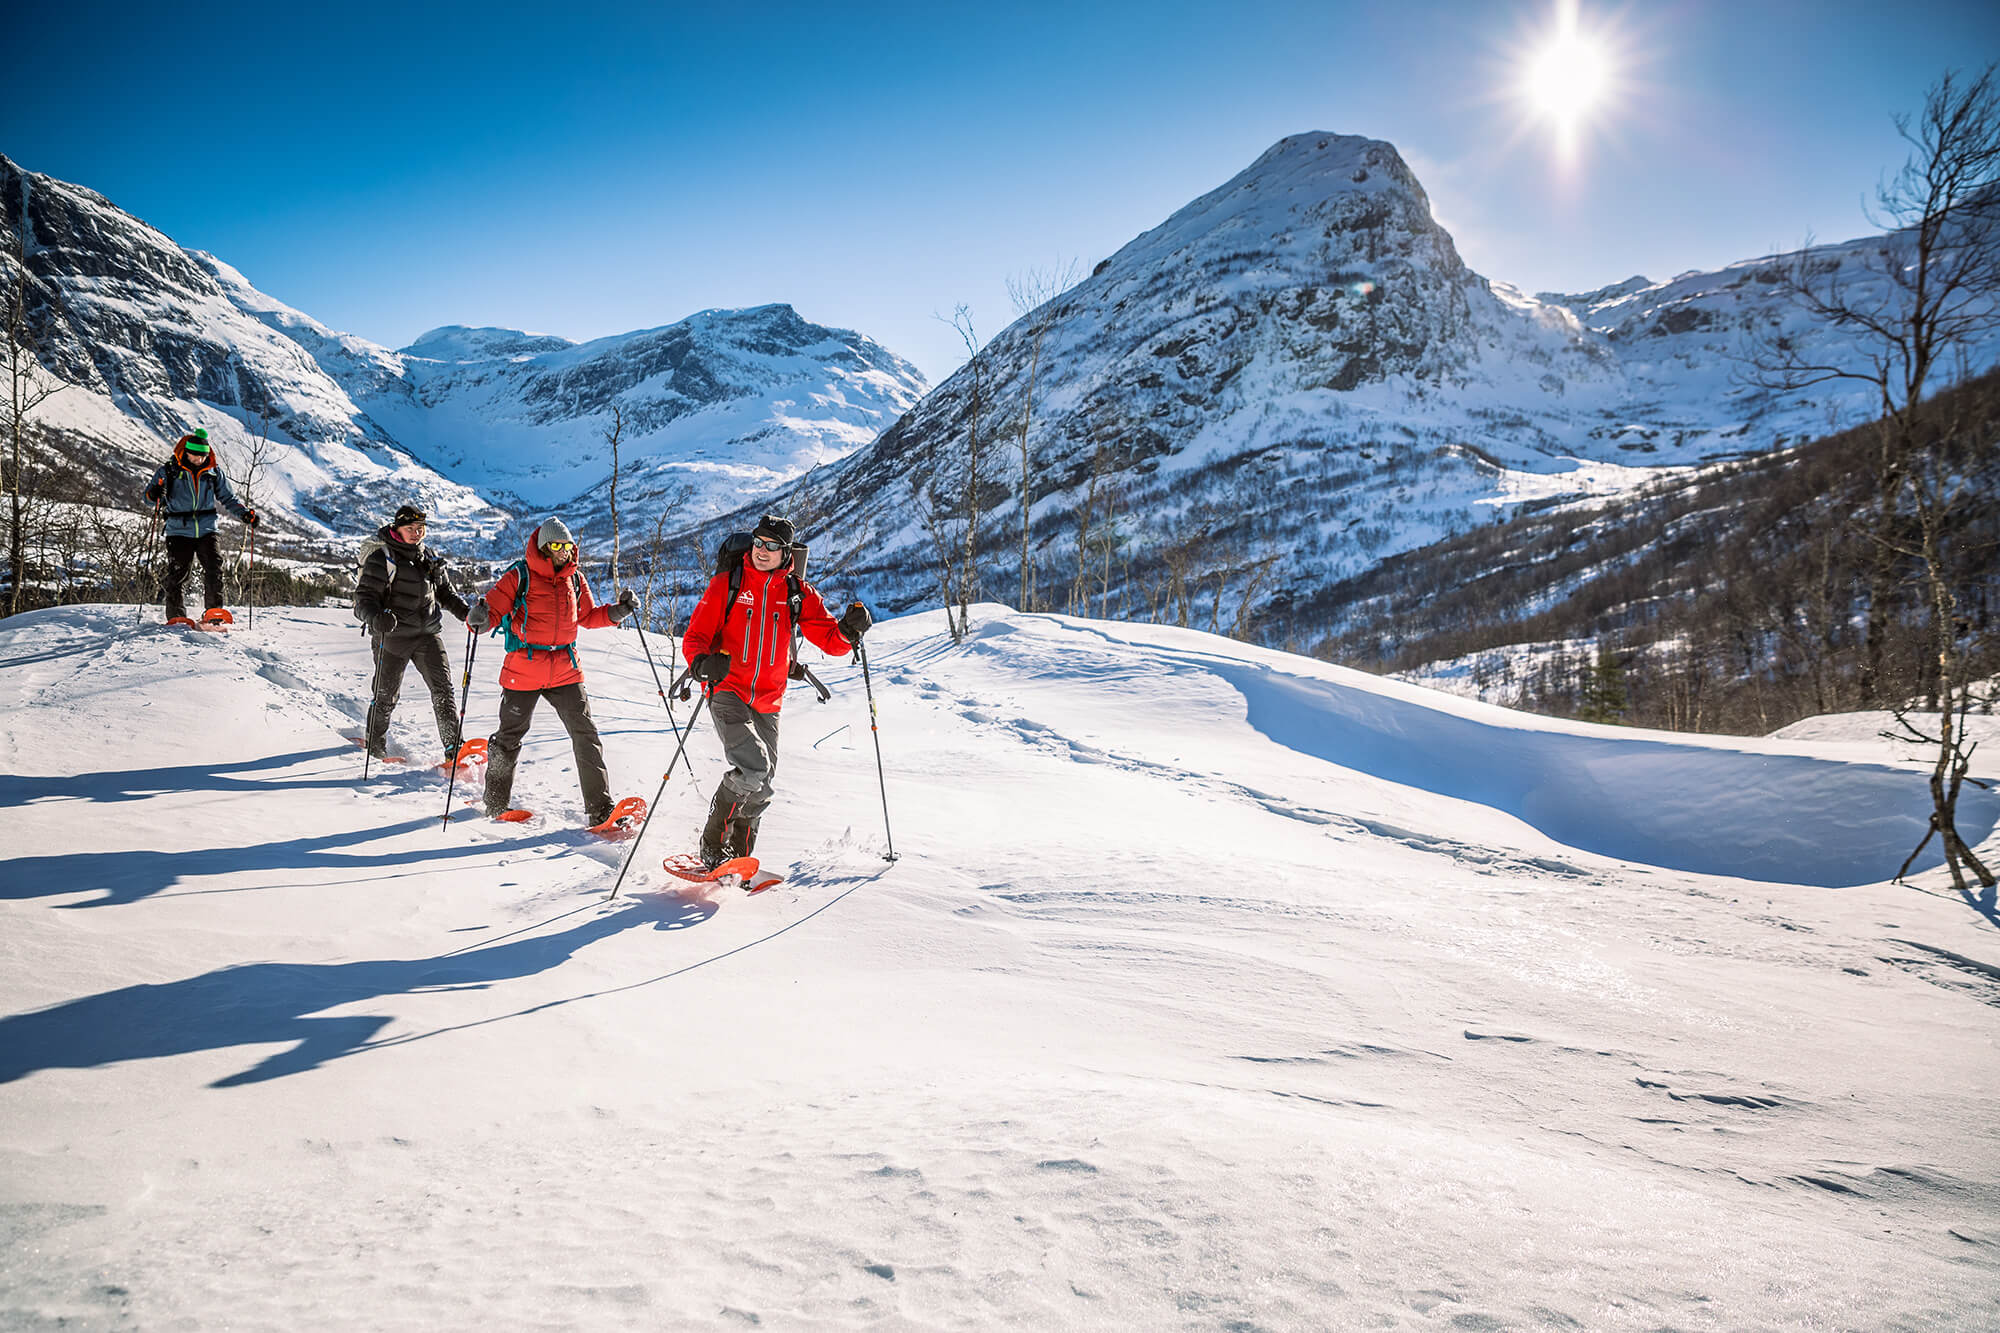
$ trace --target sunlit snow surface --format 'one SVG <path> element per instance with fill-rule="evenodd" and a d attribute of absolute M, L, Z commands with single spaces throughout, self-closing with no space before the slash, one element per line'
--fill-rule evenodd
<path fill-rule="evenodd" d="M 130 608 L 79 608 L 9 620 L 0 641 L 0 1326 L 406 1329 L 539 1327 L 1973 1329 L 2000 1326 L 1999 934 L 1930 867 L 1911 888 L 1886 886 L 1924 810 L 1918 770 L 1855 740 L 1689 738 L 1560 724 L 1189 632 L 975 610 L 973 641 L 954 648 L 929 614 L 880 625 L 870 642 L 896 851 L 890 866 L 860 672 L 829 661 L 830 705 L 795 696 L 785 714 L 781 794 L 759 846 L 788 883 L 761 896 L 686 894 L 657 865 L 687 847 L 722 761 L 704 721 L 644 843 L 624 894 L 605 903 L 622 849 L 586 838 L 560 724 L 538 715 L 516 788 L 539 822 L 441 826 L 443 779 L 394 769 L 359 780 L 367 651 L 344 611 L 264 611 L 229 638 L 134 628 Z M 620 793 L 653 794 L 672 742 L 634 635 L 588 633 L 580 649 Z M 415 759 L 435 758 L 422 686 L 411 673 L 394 738 Z M 491 729 L 498 654 L 488 640 L 475 663 L 469 732 Z M 1966 823 L 1994 855 L 1995 798 L 1973 794 Z"/>

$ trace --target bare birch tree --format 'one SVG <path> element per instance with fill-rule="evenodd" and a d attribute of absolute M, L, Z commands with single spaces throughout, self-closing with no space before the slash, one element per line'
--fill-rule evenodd
<path fill-rule="evenodd" d="M 981 349 L 969 308 L 961 303 L 955 310 L 951 323 L 967 348 L 970 377 L 970 401 L 967 416 L 967 450 L 963 497 L 963 508 L 965 528 L 962 573 L 958 580 L 959 609 L 957 638 L 962 639 L 969 630 L 969 605 L 978 595 L 977 546 L 980 505 L 981 461 L 980 419 L 985 406 Z"/>
<path fill-rule="evenodd" d="M 1929 686 L 1931 709 L 1919 716 L 1908 701 L 1896 710 L 1899 738 L 1935 747 L 1935 761 L 1928 781 L 1934 807 L 1925 835 L 1896 874 L 1899 881 L 1933 836 L 1939 837 L 1955 889 L 1967 893 L 1967 870 L 1988 890 L 1997 887 L 1994 875 L 1956 830 L 1956 806 L 1978 743 L 1969 740 L 1964 721 L 1976 702 L 1990 706 L 1970 668 L 1969 634 L 1959 606 L 1960 573 L 1968 566 L 1990 565 L 1992 550 L 1967 551 L 1953 548 L 1964 540 L 1960 518 L 1970 508 L 1972 481 L 1981 475 L 1977 466 L 1967 469 L 1941 449 L 1926 449 L 1913 457 L 1908 484 L 1916 514 L 1917 544 L 1896 549 L 1897 554 L 1920 562 L 1931 619 L 1929 630 L 1935 675 Z"/>
<path fill-rule="evenodd" d="M 954 642 L 962 642 L 969 629 L 969 607 L 977 592 L 977 550 L 981 473 L 981 416 L 985 406 L 984 362 L 969 308 L 961 303 L 949 319 L 939 314 L 938 319 L 951 325 L 967 346 L 969 387 L 965 400 L 966 445 L 963 475 L 955 479 L 944 474 L 939 446 L 940 430 L 926 431 L 921 456 L 908 478 L 913 507 L 934 549 L 941 600 L 947 612 L 947 626 Z"/>
<path fill-rule="evenodd" d="M 0 409 L 6 413 L 6 465 L 5 488 L 9 503 L 8 571 L 9 575 L 8 615 L 25 609 L 27 577 L 26 536 L 29 524 L 31 501 L 24 484 L 28 461 L 27 439 L 29 417 L 48 398 L 65 386 L 47 373 L 39 358 L 37 339 L 27 312 L 30 277 L 24 258 L 22 236 L 18 230 L 10 229 L 8 239 L 17 278 L 6 298 L 4 315 L 7 388 Z"/>
<path fill-rule="evenodd" d="M 1898 173 L 1878 188 L 1871 215 L 1887 231 L 1873 250 L 1851 265 L 1814 256 L 1809 241 L 1780 274 L 1782 287 L 1815 321 L 1846 333 L 1865 350 L 1859 363 L 1822 355 L 1802 340 L 1780 333 L 1752 354 L 1753 381 L 1764 387 L 1789 391 L 1830 382 L 1858 383 L 1870 389 L 1882 421 L 1876 463 L 1873 523 L 1879 556 L 1870 579 L 1867 629 L 1858 683 L 1862 708 L 1878 706 L 1887 636 L 1891 629 L 1898 539 L 1918 431 L 1918 409 L 1942 368 L 1984 340 L 2000 323 L 2000 93 L 1994 64 L 1973 77 L 1948 71 L 1929 91 L 1920 117 L 1898 116 L 1894 124 L 1913 150 Z"/>
<path fill-rule="evenodd" d="M 249 442 L 241 474 L 234 485 L 243 504 L 253 510 L 257 508 L 257 497 L 262 475 L 270 461 L 269 431 L 272 418 L 272 406 L 267 396 L 260 410 L 260 432 Z M 255 573 L 254 567 L 248 567 L 251 533 L 246 527 L 244 544 L 229 571 L 237 584 L 235 601 L 239 604 L 250 600 L 248 583 Z"/>
<path fill-rule="evenodd" d="M 620 469 L 620 445 L 623 423 L 622 406 L 614 402 L 611 406 L 611 424 L 603 433 L 610 452 L 611 463 L 609 489 L 609 500 L 612 546 L 610 573 L 611 586 L 615 589 L 620 577 L 621 543 L 618 497 Z"/>
<path fill-rule="evenodd" d="M 1796 340 L 1781 335 L 1760 352 L 1755 364 L 1762 383 L 1784 389 L 1837 381 L 1866 384 L 1879 407 L 1872 526 L 1875 549 L 1860 683 L 1862 707 L 1876 706 L 1888 636 L 1894 628 L 1892 588 L 1911 563 L 1920 568 L 1930 615 L 1905 631 L 1929 638 L 1925 675 L 1935 669 L 1936 725 L 1929 732 L 1911 722 L 1908 703 L 1920 687 L 1905 691 L 1897 714 L 1908 732 L 1937 748 L 1930 833 L 1941 837 L 1953 882 L 1963 890 L 1966 868 L 1990 888 L 1995 880 L 1955 831 L 1956 800 L 1971 756 L 1962 730 L 1966 683 L 1956 642 L 1955 565 L 1947 545 L 1964 509 L 1963 473 L 1951 459 L 1955 429 L 1925 431 L 1920 406 L 1946 367 L 1969 371 L 1968 357 L 2000 324 L 2000 84 L 1993 63 L 1973 77 L 1949 71 L 1929 89 L 1921 115 L 1894 121 L 1912 150 L 1900 171 L 1878 189 L 1873 213 L 1889 234 L 1857 265 L 1828 264 L 1802 251 L 1785 274 L 1786 289 L 1815 320 L 1851 335 L 1866 351 L 1859 365 L 1819 356 Z"/>
<path fill-rule="evenodd" d="M 1043 342 L 1061 312 L 1057 300 L 1077 282 L 1079 261 L 1072 259 L 1045 270 L 1033 270 L 1008 280 L 1008 290 L 1015 310 L 1027 323 L 1028 362 L 1019 429 L 1020 487 L 1019 609 L 1024 612 L 1036 610 L 1036 580 L 1030 545 L 1033 498 L 1030 439 Z"/>

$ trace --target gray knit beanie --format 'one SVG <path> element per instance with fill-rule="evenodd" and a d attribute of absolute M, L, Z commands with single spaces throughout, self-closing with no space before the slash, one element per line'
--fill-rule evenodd
<path fill-rule="evenodd" d="M 545 549 L 553 542 L 574 542 L 574 538 L 564 523 L 559 518 L 549 517 L 536 529 L 535 544 L 538 549 Z"/>

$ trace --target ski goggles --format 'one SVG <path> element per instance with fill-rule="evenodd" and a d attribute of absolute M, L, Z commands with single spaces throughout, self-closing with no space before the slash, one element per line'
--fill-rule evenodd
<path fill-rule="evenodd" d="M 782 552 L 788 548 L 785 542 L 760 537 L 753 539 L 753 545 L 757 549 L 769 552 Z"/>

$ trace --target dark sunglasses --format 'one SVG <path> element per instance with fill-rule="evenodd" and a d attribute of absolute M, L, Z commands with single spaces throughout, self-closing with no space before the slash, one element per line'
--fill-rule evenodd
<path fill-rule="evenodd" d="M 770 552 L 782 552 L 787 549 L 787 544 L 781 541 L 761 538 L 754 538 L 753 545 L 758 549 Z"/>

